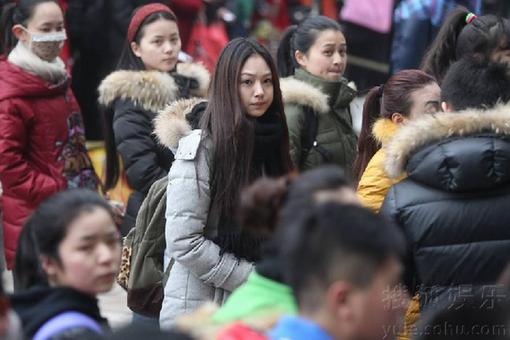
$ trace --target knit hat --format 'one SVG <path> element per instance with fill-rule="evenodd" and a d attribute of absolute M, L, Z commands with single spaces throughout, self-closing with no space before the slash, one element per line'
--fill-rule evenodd
<path fill-rule="evenodd" d="M 128 29 L 127 35 L 128 43 L 134 41 L 136 34 L 139 30 L 140 26 L 147 17 L 155 13 L 160 12 L 165 12 L 170 14 L 173 18 L 177 18 L 176 17 L 173 11 L 166 5 L 157 3 L 152 3 L 154 4 L 149 4 L 141 7 L 136 11 L 131 20 Z"/>

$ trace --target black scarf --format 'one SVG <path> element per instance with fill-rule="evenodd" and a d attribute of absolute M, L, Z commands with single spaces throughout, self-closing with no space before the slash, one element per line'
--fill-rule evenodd
<path fill-rule="evenodd" d="M 283 133 L 283 128 L 280 119 L 276 113 L 268 112 L 255 120 L 255 137 L 253 154 L 252 158 L 251 183 L 262 176 L 267 176 L 274 177 L 284 175 L 283 171 L 280 152 Z M 268 238 L 252 231 L 242 230 L 241 226 L 237 223 L 235 212 L 229 212 L 227 216 L 220 216 L 218 226 L 218 234 L 213 241 L 221 247 L 221 253 L 232 253 L 238 258 L 242 258 L 252 262 L 257 262 L 260 258 L 262 245 Z"/>

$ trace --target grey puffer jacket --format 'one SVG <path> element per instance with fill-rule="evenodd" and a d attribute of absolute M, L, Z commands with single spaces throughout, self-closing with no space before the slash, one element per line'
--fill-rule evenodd
<path fill-rule="evenodd" d="M 203 139 L 201 130 L 192 130 L 184 118 L 198 100 L 183 100 L 175 103 L 160 113 L 155 122 L 155 132 L 161 143 L 176 151 L 175 159 L 168 176 L 166 223 L 165 231 L 166 245 L 164 260 L 165 268 L 173 260 L 168 280 L 164 289 L 164 298 L 160 316 L 160 327 L 170 328 L 178 316 L 192 312 L 205 302 L 212 301 L 221 305 L 231 292 L 245 281 L 253 269 L 253 264 L 237 258 L 229 253 L 220 254 L 220 247 L 211 240 L 216 236 L 218 226 L 211 222 L 209 211 L 211 201 L 210 192 L 210 182 L 212 146 L 208 139 Z"/>

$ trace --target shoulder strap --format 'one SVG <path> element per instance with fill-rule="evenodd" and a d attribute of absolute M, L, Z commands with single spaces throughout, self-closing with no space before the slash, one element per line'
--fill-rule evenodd
<path fill-rule="evenodd" d="M 103 332 L 99 324 L 92 318 L 80 312 L 69 311 L 57 315 L 45 322 L 39 329 L 34 336 L 33 340 L 46 340 L 70 328 L 85 328 L 93 331 L 101 335 Z"/>
<path fill-rule="evenodd" d="M 304 105 L 303 109 L 304 115 L 304 120 L 303 129 L 301 132 L 301 155 L 299 167 L 303 168 L 311 148 L 317 144 L 316 140 L 318 129 L 318 119 L 317 115 L 313 109 Z"/>

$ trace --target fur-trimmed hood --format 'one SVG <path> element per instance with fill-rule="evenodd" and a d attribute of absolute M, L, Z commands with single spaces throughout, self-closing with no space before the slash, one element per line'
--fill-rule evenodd
<path fill-rule="evenodd" d="M 329 96 L 320 91 L 321 90 L 305 82 L 292 77 L 280 79 L 280 87 L 284 103 L 293 103 L 312 108 L 315 112 L 322 113 L 327 113 L 330 109 L 328 102 L 329 100 Z"/>
<path fill-rule="evenodd" d="M 98 89 L 99 93 L 99 103 L 105 106 L 109 106 L 117 99 L 129 99 L 142 107 L 143 109 L 155 112 L 162 110 L 165 106 L 179 98 L 179 89 L 172 75 L 167 73 L 156 71 L 138 71 L 120 70 L 112 73 L 105 78 L 101 83 Z M 201 64 L 189 63 L 178 63 L 176 74 L 197 80 L 198 88 L 190 91 L 192 96 L 202 97 L 206 96 L 210 80 L 210 74 Z"/>
<path fill-rule="evenodd" d="M 450 191 L 464 181 L 469 181 L 468 174 L 472 177 L 470 181 L 484 180 L 498 182 L 510 175 L 510 119 L 510 105 L 500 105 L 487 111 L 471 109 L 455 113 L 440 113 L 433 115 L 425 115 L 401 127 L 388 144 L 384 147 L 386 156 L 385 163 L 385 170 L 390 177 L 394 178 L 407 171 L 411 175 L 427 176 L 427 182 L 440 182 L 442 186 L 447 185 Z M 478 136 L 468 140 L 470 136 Z"/>
<path fill-rule="evenodd" d="M 318 113 L 328 113 L 335 105 L 343 108 L 349 105 L 356 95 L 356 87 L 354 83 L 350 82 L 343 78 L 338 81 L 328 81 L 315 76 L 298 67 L 295 72 L 296 75 L 280 79 L 280 87 L 282 94 L 284 104 L 295 104 L 311 108 Z"/>
<path fill-rule="evenodd" d="M 372 134 L 377 142 L 383 145 L 387 144 L 396 133 L 400 126 L 396 124 L 391 120 L 386 118 L 379 118 L 374 124 L 372 128 Z"/>
<path fill-rule="evenodd" d="M 192 131 L 192 127 L 186 117 L 193 109 L 196 105 L 206 101 L 203 99 L 194 98 L 190 99 L 183 99 L 176 101 L 169 105 L 164 109 L 160 111 L 154 120 L 154 133 L 161 144 L 172 150 L 176 150 L 180 139 L 188 134 Z"/>

